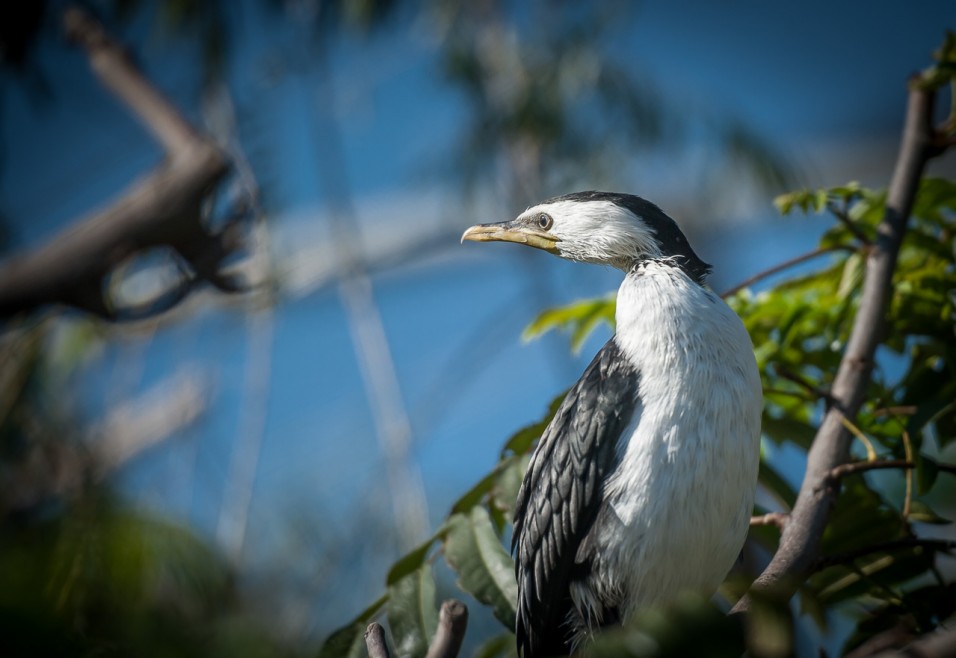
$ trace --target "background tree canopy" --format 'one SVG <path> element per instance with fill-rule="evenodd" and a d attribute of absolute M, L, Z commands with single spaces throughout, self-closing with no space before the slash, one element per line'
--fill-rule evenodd
<path fill-rule="evenodd" d="M 454 596 L 469 605 L 464 655 L 513 655 L 514 575 L 507 545 L 512 507 L 532 446 L 582 366 L 613 328 L 615 274 L 520 253 L 478 254 L 456 244 L 465 225 L 509 217 L 533 201 L 575 189 L 617 189 L 648 196 L 675 216 L 716 271 L 712 284 L 742 317 L 754 341 L 766 398 L 759 504 L 742 561 L 714 603 L 690 599 L 673 609 L 649 612 L 639 629 L 606 634 L 597 655 L 818 655 L 870 655 L 953 628 L 953 560 L 956 282 L 953 82 L 956 52 L 943 1 L 913 13 L 890 7 L 777 9 L 692 3 L 684 13 L 663 4 L 531 2 L 273 2 L 113 1 L 70 4 L 50 0 L 0 10 L 0 220 L 5 251 L 0 266 L 0 629 L 11 655 L 365 655 L 367 622 L 385 621 L 388 645 L 399 655 L 424 655 L 440 624 L 439 601 Z M 748 611 L 745 629 L 724 614 L 734 604 Z"/>

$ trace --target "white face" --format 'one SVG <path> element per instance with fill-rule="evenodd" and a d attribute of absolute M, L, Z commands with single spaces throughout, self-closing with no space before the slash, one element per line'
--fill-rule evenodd
<path fill-rule="evenodd" d="M 546 231 L 560 240 L 555 245 L 558 255 L 571 260 L 593 263 L 606 264 L 625 269 L 638 260 L 662 257 L 660 247 L 651 228 L 640 218 L 625 208 L 606 200 L 581 201 L 559 200 L 533 206 L 521 214 L 516 221 Z M 549 227 L 547 218 L 551 219 Z"/>

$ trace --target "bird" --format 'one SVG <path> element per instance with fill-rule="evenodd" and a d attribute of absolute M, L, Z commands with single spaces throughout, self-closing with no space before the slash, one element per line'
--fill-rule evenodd
<path fill-rule="evenodd" d="M 473 225 L 464 232 L 462 241 L 519 243 L 573 261 L 611 266 L 625 273 L 617 294 L 615 331 L 571 388 L 534 448 L 515 503 L 511 547 L 518 587 L 515 630 L 519 654 L 524 658 L 566 655 L 588 644 L 603 627 L 632 623 L 640 610 L 666 605 L 687 590 L 713 595 L 736 561 L 746 539 L 755 495 L 759 463 L 762 387 L 751 340 L 740 318 L 704 282 L 712 268 L 696 254 L 676 222 L 651 202 L 633 194 L 586 191 L 556 197 L 530 207 L 509 222 Z"/>

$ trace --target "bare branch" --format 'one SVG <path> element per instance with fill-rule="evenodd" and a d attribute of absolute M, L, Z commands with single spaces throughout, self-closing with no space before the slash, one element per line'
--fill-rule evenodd
<path fill-rule="evenodd" d="M 868 247 L 872 244 L 871 240 L 867 237 L 856 223 L 851 219 L 846 211 L 832 202 L 827 204 L 828 211 L 850 231 L 863 246 Z"/>
<path fill-rule="evenodd" d="M 816 562 L 820 540 L 840 487 L 829 476 L 833 469 L 849 461 L 851 440 L 850 432 L 841 420 L 855 418 L 864 400 L 866 386 L 871 377 L 876 349 L 882 337 L 892 278 L 906 226 L 926 163 L 933 154 L 931 145 L 934 135 L 932 124 L 934 91 L 911 85 L 902 142 L 887 197 L 885 214 L 877 229 L 876 239 L 867 255 L 866 274 L 861 300 L 849 341 L 830 392 L 832 403 L 828 408 L 809 452 L 806 473 L 788 524 L 783 531 L 778 549 L 769 565 L 754 583 L 753 590 L 762 594 L 786 598 L 792 596 L 803 576 Z M 749 593 L 734 608 L 735 612 L 748 611 L 751 599 Z"/>
<path fill-rule="evenodd" d="M 386 640 L 383 627 L 377 622 L 372 622 L 367 628 L 365 635 L 366 645 L 369 658 L 390 658 L 390 654 Z"/>
<path fill-rule="evenodd" d="M 827 476 L 829 480 L 837 481 L 849 475 L 874 470 L 897 469 L 903 469 L 908 470 L 917 468 L 917 463 L 907 460 L 898 459 L 890 460 L 850 462 L 834 467 Z M 936 463 L 935 466 L 939 471 L 956 474 L 956 464 Z"/>
<path fill-rule="evenodd" d="M 750 517 L 750 527 L 769 525 L 773 525 L 782 530 L 785 528 L 789 520 L 789 514 L 780 512 L 772 512 L 757 516 Z"/>
<path fill-rule="evenodd" d="M 81 8 L 69 8 L 64 15 L 65 29 L 72 40 L 83 48 L 99 81 L 132 111 L 166 149 L 167 158 L 151 173 L 133 184 L 109 207 L 80 220 L 38 248 L 10 257 L 0 267 L 0 319 L 50 303 L 71 305 L 111 320 L 142 316 L 136 309 L 124 315 L 104 294 L 104 280 L 114 268 L 135 253 L 152 247 L 169 246 L 176 250 L 193 269 L 199 278 L 211 281 L 221 288 L 229 288 L 228 282 L 220 281 L 216 271 L 222 259 L 236 248 L 234 231 L 212 234 L 201 224 L 201 208 L 203 200 L 229 169 L 224 155 L 212 142 L 199 135 L 135 66 L 120 45 Z M 147 304 L 143 308 L 161 311 L 186 296 L 191 287 L 185 286 L 161 295 L 156 305 Z"/>
<path fill-rule="evenodd" d="M 442 604 L 437 632 L 429 648 L 426 658 L 454 658 L 458 656 L 465 633 L 468 619 L 468 610 L 464 604 L 451 598 Z"/>

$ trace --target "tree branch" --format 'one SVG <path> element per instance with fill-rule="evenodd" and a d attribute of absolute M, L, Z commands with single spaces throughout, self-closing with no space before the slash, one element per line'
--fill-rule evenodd
<path fill-rule="evenodd" d="M 105 279 L 116 266 L 137 252 L 154 247 L 171 246 L 192 267 L 197 276 L 228 290 L 230 284 L 216 273 L 223 258 L 237 248 L 234 230 L 211 233 L 201 224 L 201 202 L 228 171 L 227 160 L 218 147 L 195 131 L 134 64 L 124 50 L 105 30 L 82 9 L 70 8 L 63 14 L 66 33 L 87 54 L 92 70 L 103 85 L 122 101 L 163 146 L 168 157 L 153 172 L 135 183 L 110 207 L 78 221 L 39 248 L 13 256 L 0 265 L 0 319 L 52 303 L 71 305 L 109 319 L 125 319 L 105 292 Z M 171 294 L 164 301 L 177 301 L 186 295 Z M 170 304 L 162 303 L 155 306 L 162 311 Z"/>
<path fill-rule="evenodd" d="M 385 636 L 384 629 L 378 622 L 372 622 L 367 628 L 365 634 L 366 646 L 369 658 L 390 658 L 390 654 Z"/>
<path fill-rule="evenodd" d="M 867 256 L 866 274 L 861 301 L 846 350 L 843 355 L 830 394 L 832 403 L 828 408 L 808 454 L 807 470 L 788 524 L 783 530 L 779 546 L 769 565 L 753 584 L 752 592 L 788 600 L 795 592 L 804 575 L 816 562 L 820 540 L 839 491 L 839 484 L 829 477 L 833 469 L 849 461 L 851 436 L 840 419 L 855 418 L 863 402 L 866 386 L 871 377 L 876 349 L 882 338 L 893 272 L 921 177 L 927 161 L 934 154 L 931 147 L 934 137 L 932 122 L 934 91 L 911 84 L 901 146 L 887 196 L 885 213 L 877 229 L 876 238 Z M 751 598 L 749 593 L 734 607 L 734 613 L 749 610 Z"/>
<path fill-rule="evenodd" d="M 467 626 L 468 616 L 468 611 L 466 606 L 457 600 L 452 599 L 444 601 L 441 608 L 438 628 L 425 658 L 454 658 L 458 656 Z"/>

